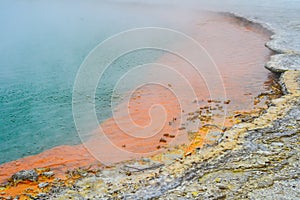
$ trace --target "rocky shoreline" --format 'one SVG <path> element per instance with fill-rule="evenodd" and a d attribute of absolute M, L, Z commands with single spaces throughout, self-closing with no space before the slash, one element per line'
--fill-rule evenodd
<path fill-rule="evenodd" d="M 167 165 L 151 169 L 129 170 L 124 170 L 125 164 L 116 165 L 113 169 L 100 170 L 96 175 L 91 174 L 59 192 L 52 191 L 44 198 L 59 199 L 228 199 L 300 199 L 299 169 L 300 163 L 299 159 L 300 153 L 299 135 L 300 131 L 300 71 L 289 70 L 283 73 L 280 80 L 285 96 L 273 100 L 265 113 L 250 123 L 241 123 L 236 125 L 222 136 L 222 141 L 212 147 L 206 147 L 195 154 L 185 158 L 179 158 Z M 147 160 L 148 165 L 153 165 L 152 160 Z"/>

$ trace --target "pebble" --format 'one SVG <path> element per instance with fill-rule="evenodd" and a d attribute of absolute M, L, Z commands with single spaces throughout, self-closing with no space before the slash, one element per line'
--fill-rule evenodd
<path fill-rule="evenodd" d="M 220 184 L 216 184 L 216 185 L 218 188 L 223 190 L 228 189 L 228 186 L 227 186 L 223 184 L 219 183 Z"/>
<path fill-rule="evenodd" d="M 47 196 L 46 193 L 40 193 L 36 196 L 39 197 L 46 197 Z"/>
<path fill-rule="evenodd" d="M 215 182 L 220 183 L 221 182 L 221 178 L 217 178 L 216 177 Z"/>
<path fill-rule="evenodd" d="M 285 145 L 283 143 L 279 142 L 274 142 L 270 144 L 273 146 L 283 147 Z"/>
<path fill-rule="evenodd" d="M 147 163 L 151 162 L 151 159 L 147 158 L 142 158 L 143 163 L 144 162 L 148 162 Z"/>
<path fill-rule="evenodd" d="M 54 172 L 52 171 L 48 171 L 50 172 L 44 172 L 41 174 L 49 178 L 53 176 L 54 176 Z"/>
<path fill-rule="evenodd" d="M 41 182 L 43 183 L 39 183 L 38 186 L 40 188 L 44 188 L 48 186 L 50 184 L 47 182 Z"/>

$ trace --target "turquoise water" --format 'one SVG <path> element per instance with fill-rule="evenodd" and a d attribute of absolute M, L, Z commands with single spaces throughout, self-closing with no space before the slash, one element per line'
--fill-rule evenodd
<path fill-rule="evenodd" d="M 1 27 L 0 36 L 0 153 L 0 164 L 29 155 L 36 154 L 52 147 L 64 144 L 80 144 L 74 125 L 71 106 L 73 85 L 77 71 L 82 61 L 95 46 L 108 37 L 118 32 L 132 28 L 144 26 L 164 26 L 166 22 L 156 19 L 156 12 L 151 12 L 152 9 L 142 10 L 132 6 L 101 1 L 69 1 L 65 0 L 53 1 L 0 1 L 0 23 Z M 126 70 L 134 65 L 146 63 L 157 58 L 162 52 L 146 52 L 147 56 L 142 55 L 146 53 L 142 51 L 132 55 L 128 55 L 114 64 L 106 73 L 104 80 L 105 88 L 97 91 L 96 107 L 100 121 L 110 117 L 110 97 L 114 83 Z"/>

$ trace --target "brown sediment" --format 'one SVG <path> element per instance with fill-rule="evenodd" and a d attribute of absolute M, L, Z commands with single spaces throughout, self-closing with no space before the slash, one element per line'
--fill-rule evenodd
<path fill-rule="evenodd" d="M 255 30 L 258 27 L 246 26 L 242 26 L 236 23 L 234 19 L 213 14 L 208 16 L 206 21 L 193 24 L 189 34 L 203 46 L 207 50 L 214 60 L 219 69 L 224 82 L 228 102 L 212 102 L 217 109 L 209 107 L 212 101 L 218 101 L 209 97 L 209 93 L 204 80 L 193 79 L 193 71 L 186 70 L 189 64 L 177 57 L 169 54 L 162 56 L 159 60 L 161 63 L 175 67 L 181 73 L 187 76 L 196 92 L 199 99 L 203 99 L 202 106 L 206 108 L 206 112 L 211 112 L 213 119 L 200 119 L 201 123 L 213 124 L 223 130 L 224 124 L 222 120 L 224 116 L 220 116 L 220 110 L 226 110 L 228 116 L 225 120 L 225 128 L 231 126 L 236 122 L 234 118 L 234 111 L 241 110 L 253 110 L 261 105 L 255 105 L 254 99 L 261 93 L 267 91 L 270 84 L 269 73 L 263 66 L 268 59 L 271 53 L 264 45 L 268 40 L 270 35 Z M 132 94 L 128 107 L 129 113 L 132 120 L 128 120 L 129 118 L 126 112 L 117 119 L 113 118 L 106 120 L 101 126 L 105 134 L 114 145 L 119 148 L 128 151 L 137 153 L 158 152 L 169 146 L 170 143 L 179 144 L 189 142 L 187 131 L 181 125 L 179 119 L 183 112 L 180 107 L 176 97 L 169 89 L 160 86 L 154 85 L 140 88 Z M 65 172 L 69 169 L 85 166 L 101 164 L 85 149 L 84 145 L 78 145 L 74 146 L 60 146 L 46 151 L 34 156 L 31 156 L 7 163 L 0 166 L 0 182 L 5 182 L 10 176 L 18 171 L 25 169 L 30 169 L 42 167 L 50 167 L 55 173 L 56 177 L 65 178 Z M 151 122 L 149 114 L 149 109 L 156 104 L 160 104 L 165 108 L 166 114 L 166 122 L 158 133 L 152 136 L 152 132 L 143 133 L 147 139 L 137 138 L 141 132 L 141 130 Z M 205 141 L 206 133 L 211 129 L 204 126 L 193 136 L 194 140 L 188 148 L 187 153 L 198 147 L 202 147 Z M 108 145 L 105 151 L 107 154 L 102 158 L 114 162 L 118 162 L 134 158 L 140 157 L 139 153 L 134 157 L 125 157 L 116 154 L 110 155 L 110 148 Z M 130 133 L 122 131 L 117 125 L 121 120 L 128 129 L 132 126 L 132 121 L 136 124 L 140 126 L 140 130 L 135 128 Z M 27 187 L 9 188 L 5 193 L 13 196 L 22 193 L 26 188 Z M 86 143 L 87 146 L 100 145 L 97 140 L 90 139 Z M 160 119 L 160 115 L 154 113 L 153 118 Z M 216 77 L 212 74 L 208 79 L 214 80 Z M 187 99 L 192 105 L 193 99 Z M 196 117 L 204 114 L 197 113 Z M 181 92 L 184 94 L 184 87 Z M 27 188 L 32 186 L 29 184 Z"/>

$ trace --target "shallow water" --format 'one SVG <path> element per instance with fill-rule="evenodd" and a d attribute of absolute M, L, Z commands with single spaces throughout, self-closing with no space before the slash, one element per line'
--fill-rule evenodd
<path fill-rule="evenodd" d="M 256 0 L 250 1 L 228 0 L 221 2 L 217 0 L 206 1 L 202 0 L 198 1 L 192 0 L 184 1 L 177 0 L 173 1 L 163 1 L 167 5 L 180 5 L 183 7 L 187 7 L 195 9 L 200 9 L 223 12 L 231 12 L 260 23 L 264 25 L 276 34 L 272 37 L 272 41 L 268 43 L 268 47 L 278 53 L 286 53 L 296 55 L 296 56 L 289 58 L 283 63 L 292 66 L 293 64 L 299 66 L 300 60 L 300 2 L 297 0 L 276 0 L 272 1 Z M 160 1 L 154 0 L 152 3 L 160 4 Z M 279 60 L 276 64 L 282 64 Z M 120 2 L 124 2 L 124 0 L 120 0 Z M 151 2 L 146 0 L 143 2 Z M 284 59 L 287 57 L 281 57 Z"/>
<path fill-rule="evenodd" d="M 188 30 L 188 23 L 195 22 L 194 18 L 199 11 L 193 6 L 193 12 L 187 12 L 195 2 L 183 3 L 185 8 L 179 7 L 180 2 L 172 3 L 173 7 L 167 2 L 158 4 L 152 1 L 145 5 L 141 3 L 130 3 L 122 1 L 67 1 L 57 1 L 0 1 L 0 22 L 1 26 L 0 39 L 0 139 L 0 164 L 29 155 L 33 155 L 56 146 L 66 144 L 70 145 L 80 143 L 74 126 L 71 103 L 73 83 L 78 69 L 84 58 L 94 46 L 111 35 L 130 28 L 149 26 L 162 26 L 192 33 L 194 30 Z M 236 12 L 268 23 L 280 33 L 275 46 L 281 50 L 294 50 L 299 52 L 299 15 L 299 3 L 295 1 L 285 4 L 280 1 L 272 2 L 272 5 L 258 1 L 247 3 L 241 3 L 237 1 L 229 1 L 219 9 L 217 3 L 212 2 L 208 5 L 203 6 L 197 2 L 199 9 L 206 8 L 216 10 Z M 140 52 L 120 61 L 113 66 L 104 79 L 107 88 L 98 90 L 96 104 L 99 119 L 103 120 L 111 116 L 110 107 L 110 97 L 114 84 L 123 73 L 134 65 L 146 63 L 157 59 L 163 52 L 149 51 L 148 53 Z M 260 79 L 254 82 L 263 88 L 263 82 L 268 80 L 267 74 Z"/>
<path fill-rule="evenodd" d="M 88 1 L 64 1 L 0 1 L 0 22 L 1 26 L 0 37 L 0 151 L 0 163 L 5 162 L 29 155 L 35 154 L 55 146 L 65 144 L 78 144 L 80 141 L 77 135 L 74 125 L 71 106 L 73 85 L 77 71 L 82 61 L 95 46 L 108 37 L 121 31 L 142 26 L 164 26 L 168 20 L 163 18 L 157 19 L 156 11 L 152 9 L 141 10 L 133 7 L 106 2 Z M 110 80 L 106 79 L 107 88 L 98 91 L 99 95 L 97 101 L 98 113 L 100 120 L 110 117 L 109 106 L 110 96 L 113 84 L 121 73 L 132 65 L 147 62 L 156 58 L 161 52 L 151 52 L 143 56 L 137 54 L 129 57 L 133 62 L 128 64 L 123 61 L 116 63 L 114 73 L 108 71 Z"/>

